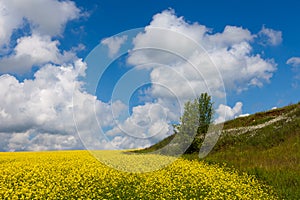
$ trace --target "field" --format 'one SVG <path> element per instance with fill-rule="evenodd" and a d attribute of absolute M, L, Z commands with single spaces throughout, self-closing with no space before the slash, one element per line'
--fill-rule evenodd
<path fill-rule="evenodd" d="M 218 164 L 222 166 L 225 162 L 227 166 L 239 171 L 241 173 L 246 173 L 254 176 L 259 180 L 272 187 L 279 199 L 300 199 L 300 110 L 300 103 L 277 109 L 259 113 L 225 122 L 222 134 L 211 153 L 201 161 L 212 164 Z M 175 137 L 172 135 L 162 141 L 150 147 L 138 152 L 151 152 L 161 148 L 168 144 Z M 192 154 L 182 156 L 186 159 L 191 160 L 199 160 L 197 151 Z"/>
<path fill-rule="evenodd" d="M 280 199 L 300 199 L 300 103 L 288 106 L 283 108 L 255 114 L 243 119 L 242 118 L 230 121 L 225 124 L 225 128 L 239 127 L 249 127 L 264 123 L 273 119 L 281 119 L 269 125 L 248 131 L 243 134 L 239 135 L 225 131 L 224 135 L 218 142 L 213 151 L 205 159 L 206 162 L 213 163 L 226 163 L 239 171 L 254 175 L 260 180 L 273 187 Z"/>
<path fill-rule="evenodd" d="M 101 163 L 87 151 L 58 151 L 56 152 L 29 152 L 7 153 L 0 153 L 0 199 L 275 199 L 271 188 L 264 185 L 253 176 L 239 173 L 225 166 L 209 165 L 201 161 L 192 160 L 192 161 L 180 158 L 171 164 L 157 167 L 156 163 L 168 163 L 175 160 L 169 157 L 156 155 L 145 155 L 133 154 L 120 151 L 99 151 L 94 153 L 98 158 L 102 158 L 107 165 Z M 135 173 L 127 172 L 128 170 L 135 171 Z M 114 166 L 114 168 L 106 166 Z"/>
<path fill-rule="evenodd" d="M 208 156 L 200 160 L 197 153 L 185 155 L 177 159 L 173 157 L 148 153 L 167 145 L 175 136 L 171 136 L 147 149 L 136 151 L 69 151 L 0 153 L 0 199 L 300 199 L 300 187 L 300 103 L 294 105 L 241 118 L 226 122 L 221 136 L 213 150 Z"/>

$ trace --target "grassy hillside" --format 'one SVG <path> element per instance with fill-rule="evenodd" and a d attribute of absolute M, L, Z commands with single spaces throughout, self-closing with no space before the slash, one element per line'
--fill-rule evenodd
<path fill-rule="evenodd" d="M 226 165 L 237 169 L 241 172 L 246 172 L 255 176 L 260 180 L 274 187 L 280 199 L 300 199 L 300 103 L 285 107 L 244 117 L 239 118 L 226 122 L 220 138 L 213 150 L 204 160 L 209 163 L 215 163 L 222 164 L 226 163 Z M 142 151 L 144 152 L 153 151 L 169 143 L 173 137 L 169 137 L 157 144 Z M 194 155 L 183 155 L 188 159 L 198 159 L 198 155 L 196 151 Z"/>
<path fill-rule="evenodd" d="M 214 149 L 205 159 L 207 162 L 216 163 L 225 163 L 241 171 L 254 175 L 261 180 L 274 187 L 281 199 L 300 199 L 300 103 L 282 108 L 257 114 L 244 118 L 236 119 L 225 123 L 223 134 Z"/>

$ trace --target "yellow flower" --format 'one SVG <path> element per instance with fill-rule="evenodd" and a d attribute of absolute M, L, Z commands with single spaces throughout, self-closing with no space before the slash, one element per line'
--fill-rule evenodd
<path fill-rule="evenodd" d="M 180 158 L 176 160 L 176 158 L 156 155 L 141 155 L 124 153 L 123 151 L 95 151 L 91 154 L 87 151 L 56 151 L 58 152 L 6 153 L 0 153 L 0 199 L 275 199 L 270 189 L 261 189 L 268 187 L 263 186 L 253 177 L 246 174 L 239 175 L 238 173 L 215 165 L 209 165 L 203 162 L 185 160 Z"/>

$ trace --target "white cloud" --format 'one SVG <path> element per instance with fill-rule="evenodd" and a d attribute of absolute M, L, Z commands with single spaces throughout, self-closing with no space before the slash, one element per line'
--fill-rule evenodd
<path fill-rule="evenodd" d="M 178 61 L 178 58 L 173 54 L 177 54 L 185 58 L 193 54 L 197 47 L 194 42 L 200 42 L 201 38 L 207 33 L 208 29 L 204 26 L 200 25 L 196 23 L 192 24 L 185 22 L 183 17 L 177 17 L 171 9 L 155 15 L 149 26 L 145 26 L 145 32 L 138 34 L 134 41 L 134 49 L 146 49 L 145 51 L 141 51 L 135 52 L 129 57 L 128 61 L 130 64 L 137 65 L 151 62 L 169 65 Z M 164 52 L 164 50 L 168 50 L 168 52 Z"/>
<path fill-rule="evenodd" d="M 209 37 L 209 41 L 212 45 L 213 44 L 219 48 L 226 47 L 241 43 L 242 42 L 248 41 L 252 41 L 252 40 L 254 37 L 249 30 L 234 26 L 226 26 L 223 31 L 222 33 L 218 33 L 210 35 Z"/>
<path fill-rule="evenodd" d="M 20 26 L 22 23 L 22 18 L 17 11 L 14 15 L 10 14 L 13 12 L 15 12 L 10 9 L 8 10 L 7 6 L 5 1 L 0 1 L 0 50 L 2 50 L 4 48 L 8 48 L 11 35 L 12 35 L 13 30 Z"/>
<path fill-rule="evenodd" d="M 208 28 L 202 25 L 195 23 L 192 24 L 185 21 L 184 18 L 175 16 L 174 11 L 167 10 L 154 16 L 152 21 L 149 26 L 145 27 L 145 31 L 137 36 L 134 40 L 134 47 L 138 51 L 132 51 L 128 59 L 128 63 L 139 67 L 146 64 L 151 71 L 151 80 L 162 84 L 167 88 L 171 89 L 179 98 L 184 97 L 187 99 L 194 97 L 193 92 L 200 94 L 201 92 L 212 91 L 220 96 L 224 95 L 223 83 L 225 83 L 226 90 L 235 90 L 239 92 L 247 89 L 251 86 L 257 86 L 261 87 L 265 82 L 269 82 L 276 68 L 275 62 L 271 59 L 264 59 L 258 54 L 253 54 L 251 43 L 256 35 L 251 34 L 249 30 L 233 26 L 225 26 L 223 33 L 214 33 Z M 154 97 L 160 97 L 165 95 L 164 91 L 160 91 L 154 87 L 152 89 Z"/>
<path fill-rule="evenodd" d="M 127 39 L 127 36 L 123 36 L 119 37 L 112 37 L 105 39 L 101 41 L 101 44 L 107 45 L 109 52 L 109 57 L 113 58 L 119 51 L 119 48 L 120 50 L 122 44 L 124 44 Z"/>
<path fill-rule="evenodd" d="M 62 51 L 58 48 L 60 44 L 58 40 L 54 40 L 53 37 L 62 35 L 65 25 L 71 20 L 73 20 L 82 16 L 80 9 L 76 7 L 75 3 L 71 1 L 45 0 L 29 0 L 25 1 L 13 0 L 2 0 L 0 3 L 0 53 L 1 57 L 0 62 L 0 73 L 4 73 L 21 74 L 29 71 L 34 66 L 42 66 L 47 63 L 61 64 L 73 61 L 76 57 L 75 52 L 79 49 L 71 49 L 71 51 Z M 18 31 L 18 38 L 12 37 L 15 31 Z"/>
<path fill-rule="evenodd" d="M 293 57 L 289 59 L 288 59 L 286 63 L 286 64 L 290 65 L 294 67 L 296 67 L 300 66 L 300 57 Z"/>
<path fill-rule="evenodd" d="M 99 126 L 95 118 L 96 115 L 102 126 L 110 126 L 113 122 L 113 118 L 111 110 L 111 106 L 115 108 L 115 112 L 116 118 L 124 107 L 121 102 L 105 103 L 99 101 L 93 96 L 82 91 L 82 83 L 78 81 L 78 77 L 83 76 L 87 65 L 80 60 L 76 60 L 73 64 L 59 66 L 49 65 L 45 66 L 37 71 L 33 80 L 24 80 L 24 82 L 20 82 L 14 77 L 10 75 L 4 75 L 0 76 L 0 132 L 6 139 L 6 143 L 1 145 L 1 150 L 35 150 L 56 149 L 83 148 L 78 137 L 76 130 L 95 133 L 99 132 Z M 77 126 L 76 128 L 73 119 L 73 109 L 78 114 L 76 120 Z"/>
<path fill-rule="evenodd" d="M 269 28 L 265 28 L 265 26 L 263 26 L 261 30 L 258 34 L 261 40 L 261 44 L 263 45 L 267 45 L 276 46 L 282 43 L 282 33 L 281 31 L 277 31 Z"/>
<path fill-rule="evenodd" d="M 169 130 L 169 126 L 168 122 L 170 122 L 167 116 L 168 110 L 160 105 L 156 103 L 145 103 L 147 104 L 134 107 L 132 115 L 123 122 L 113 129 L 107 132 L 107 135 L 112 136 L 122 134 L 128 135 L 137 138 L 148 138 L 162 133 L 166 134 Z"/>
<path fill-rule="evenodd" d="M 237 102 L 233 108 L 230 107 L 226 105 L 220 104 L 218 108 L 216 109 L 216 113 L 218 116 L 218 117 L 215 121 L 215 123 L 221 123 L 231 119 L 234 119 L 236 117 L 241 116 L 242 112 L 242 106 L 243 106 L 242 102 Z"/>
<path fill-rule="evenodd" d="M 144 105 L 134 107 L 132 114 L 123 120 L 117 120 L 118 123 L 105 133 L 111 139 L 111 143 L 116 146 L 122 148 L 148 146 L 156 140 L 166 137 L 172 133 L 171 122 L 178 121 L 183 109 L 183 105 L 185 101 L 194 97 L 203 92 L 211 92 L 216 97 L 223 97 L 224 93 L 222 86 L 224 81 L 226 89 L 241 91 L 246 89 L 250 86 L 261 86 L 271 78 L 273 73 L 276 69 L 276 65 L 273 60 L 265 60 L 258 54 L 252 54 L 252 48 L 251 44 L 255 35 L 248 30 L 240 27 L 226 26 L 222 33 L 211 33 L 210 29 L 202 25 L 196 23 L 192 24 L 186 22 L 183 17 L 177 17 L 173 11 L 165 11 L 154 16 L 152 21 L 149 26 L 145 27 L 144 32 L 139 33 L 134 39 L 134 48 L 127 60 L 128 63 L 135 66 L 139 69 L 147 69 L 150 73 L 150 79 L 153 84 L 146 94 L 157 101 L 149 102 Z M 237 117 L 242 114 L 242 103 L 238 102 L 233 108 L 220 104 L 217 110 L 218 117 L 216 122 L 220 122 Z M 207 51 L 199 49 L 198 43 Z M 174 107 L 174 100 L 178 103 Z M 159 109 L 150 109 L 154 107 Z"/>
<path fill-rule="evenodd" d="M 114 147 L 119 148 L 139 148 L 148 146 L 159 141 L 172 133 L 171 118 L 169 110 L 158 103 L 145 103 L 147 104 L 134 107 L 132 115 L 127 118 L 123 121 L 117 120 L 118 124 L 117 124 L 110 130 L 106 132 L 107 137 L 111 137 L 111 143 Z"/>
<path fill-rule="evenodd" d="M 245 114 L 241 114 L 237 117 L 246 117 L 250 115 L 251 114 L 247 113 Z"/>
<path fill-rule="evenodd" d="M 60 20 L 55 24 L 51 24 L 51 19 L 36 19 L 37 15 L 27 13 L 31 10 L 23 1 L 13 4 L 6 0 L 4 4 L 8 14 L 6 19 L 13 20 L 10 13 L 18 13 L 12 9 L 22 8 L 20 15 L 30 22 L 32 35 L 19 38 L 12 54 L 5 56 L 0 62 L 1 71 L 21 72 L 35 65 L 43 66 L 35 73 L 33 80 L 18 81 L 13 75 L 0 75 L 0 122 L 1 150 L 34 150 L 82 148 L 80 138 L 89 149 L 98 148 L 135 148 L 149 145 L 163 138 L 172 133 L 171 123 L 178 121 L 183 109 L 184 102 L 203 92 L 210 92 L 216 97 L 224 97 L 223 81 L 227 90 L 243 91 L 250 86 L 260 86 L 269 81 L 277 67 L 273 60 L 263 59 L 260 54 L 253 55 L 251 43 L 255 35 L 248 30 L 240 27 L 226 26 L 222 33 L 213 33 L 211 29 L 197 23 L 187 23 L 183 17 L 177 17 L 173 11 L 165 11 L 154 16 L 152 22 L 134 40 L 134 51 L 130 52 L 128 63 L 149 70 L 151 83 L 156 83 L 147 92 L 153 101 L 134 107 L 130 116 L 123 113 L 129 108 L 120 101 L 106 103 L 99 101 L 96 97 L 85 92 L 83 83 L 79 81 L 80 77 L 85 75 L 86 64 L 77 59 L 73 52 L 61 52 L 58 41 L 53 39 L 52 35 L 59 35 L 67 21 L 75 18 L 79 15 L 79 11 L 72 2 L 66 1 L 43 0 L 50 10 L 56 6 L 61 6 L 67 10 Z M 238 102 L 233 108 L 220 104 L 217 111 L 219 115 L 218 122 L 233 118 L 242 114 L 242 103 Z M 101 44 L 108 45 L 110 57 L 117 53 L 128 37 L 119 37 L 109 40 L 103 40 Z M 11 25 L 3 35 L 1 45 L 8 43 L 13 30 L 21 26 L 22 21 Z M 9 25 L 0 20 L 0 27 Z M 110 141 L 101 134 L 101 127 Z M 32 2 L 37 6 L 41 4 Z M 45 33 L 49 29 L 49 34 Z"/>
<path fill-rule="evenodd" d="M 293 57 L 289 59 L 288 59 L 286 63 L 287 64 L 292 66 L 292 72 L 294 73 L 294 77 L 293 77 L 295 82 L 291 84 L 293 88 L 298 88 L 298 80 L 300 80 L 300 57 Z"/>
<path fill-rule="evenodd" d="M 44 35 L 54 36 L 61 35 L 67 22 L 77 18 L 81 15 L 80 10 L 76 6 L 74 2 L 70 1 L 46 0 L 38 0 L 40 1 L 32 0 L 21 1 L 17 0 L 2 0 L 0 3 L 0 42 L 0 49 L 4 48 L 8 46 L 13 32 L 18 28 L 22 28 L 28 22 L 33 33 L 38 33 Z"/>
<path fill-rule="evenodd" d="M 8 140 L 7 145 L 7 150 L 12 151 L 40 151 L 52 149 L 71 149 L 75 147 L 79 147 L 78 140 L 76 137 L 69 135 L 62 135 L 56 134 L 58 135 L 44 133 L 42 134 L 38 134 L 33 130 L 29 130 L 23 133 L 13 133 Z"/>
<path fill-rule="evenodd" d="M 60 42 L 56 39 L 52 39 L 56 36 L 62 36 L 66 23 L 81 16 L 80 10 L 70 1 L 42 0 L 38 1 L 32 0 L 25 1 L 9 0 L 2 0 L 0 4 L 0 46 L 1 50 L 0 73 L 25 73 L 34 66 L 40 67 L 32 79 L 21 82 L 14 76 L 6 74 L 0 75 L 0 128 L 1 142 L 0 150 L 14 151 L 19 150 L 37 150 L 83 148 L 76 130 L 87 136 L 99 134 L 99 125 L 106 127 L 113 125 L 113 118 L 111 107 L 114 108 L 116 118 L 125 107 L 120 101 L 105 103 L 97 100 L 95 96 L 86 93 L 83 89 L 83 83 L 79 81 L 80 77 L 85 75 L 86 64 L 76 57 L 76 51 L 80 50 L 85 47 L 81 45 L 65 52 L 59 48 Z M 100 148 L 110 147 L 103 138 L 98 141 L 89 141 Z M 11 38 L 15 30 L 21 30 L 19 38 Z M 75 125 L 73 118 L 74 112 L 77 113 Z"/>
<path fill-rule="evenodd" d="M 15 73 L 23 73 L 28 71 L 34 66 L 41 66 L 45 64 L 50 62 L 56 64 L 62 64 L 71 61 L 76 58 L 75 53 L 71 52 L 67 52 L 61 53 L 58 47 L 60 43 L 56 40 L 53 42 L 49 36 L 31 35 L 33 36 L 22 37 L 17 40 L 17 44 L 14 50 L 14 53 L 2 58 L 0 61 L 0 73 L 8 73 L 12 72 Z"/>

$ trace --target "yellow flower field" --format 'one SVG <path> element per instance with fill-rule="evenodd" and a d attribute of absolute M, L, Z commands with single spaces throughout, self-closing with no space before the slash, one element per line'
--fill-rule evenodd
<path fill-rule="evenodd" d="M 117 151 L 101 151 L 97 152 L 97 157 L 102 158 L 107 165 L 103 164 L 96 159 L 87 151 L 60 151 L 56 152 L 30 152 L 14 153 L 0 153 L 0 199 L 275 199 L 272 195 L 271 190 L 267 187 L 262 185 L 254 178 L 246 174 L 240 175 L 236 172 L 231 170 L 212 165 L 208 165 L 202 162 L 185 160 L 180 158 L 171 164 L 156 171 L 145 173 L 134 173 L 126 172 L 130 168 L 137 166 L 146 168 L 140 171 L 152 169 L 150 165 L 159 165 L 161 159 L 162 163 L 171 158 L 155 155 L 134 155 Z M 121 171 L 115 169 L 108 166 L 119 167 Z M 116 161 L 115 166 L 113 161 Z"/>

